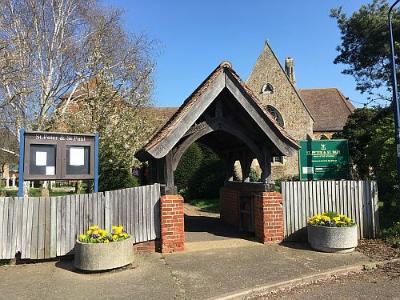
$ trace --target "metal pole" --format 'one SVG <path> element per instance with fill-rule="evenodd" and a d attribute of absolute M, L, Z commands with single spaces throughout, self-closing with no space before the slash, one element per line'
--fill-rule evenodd
<path fill-rule="evenodd" d="M 397 74 L 396 69 L 396 56 L 395 52 L 393 32 L 392 23 L 392 12 L 394 8 L 400 1 L 398 0 L 390 7 L 388 14 L 389 31 L 390 37 L 391 62 L 392 76 L 393 101 L 392 103 L 394 107 L 395 119 L 395 137 L 397 149 L 397 166 L 398 176 L 400 180 L 400 126 L 399 122 L 400 112 L 400 106 L 398 98 Z"/>
<path fill-rule="evenodd" d="M 95 150 L 94 169 L 94 192 L 97 193 L 98 191 L 99 173 L 99 135 L 97 132 L 95 135 Z"/>
<path fill-rule="evenodd" d="M 18 197 L 24 197 L 24 161 L 25 141 L 24 134 L 25 136 L 25 131 L 22 127 L 19 131 L 20 146 L 19 157 L 19 169 L 18 188 Z"/>

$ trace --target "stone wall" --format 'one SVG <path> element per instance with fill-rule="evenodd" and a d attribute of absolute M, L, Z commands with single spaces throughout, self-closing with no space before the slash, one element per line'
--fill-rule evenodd
<path fill-rule="evenodd" d="M 313 137 L 316 140 L 321 140 L 321 137 L 324 136 L 328 138 L 328 139 L 332 139 L 334 134 L 338 132 L 314 132 Z"/>
<path fill-rule="evenodd" d="M 262 102 L 265 106 L 271 105 L 281 113 L 284 123 L 284 128 L 291 136 L 297 140 L 303 140 L 313 136 L 313 121 L 310 115 L 295 88 L 286 75 L 269 45 L 266 44 L 254 67 L 248 80 L 247 84 Z M 278 168 L 275 172 L 284 173 L 284 177 L 291 176 L 296 176 L 299 174 L 298 167 L 298 157 L 295 155 L 287 158 L 283 165 Z M 262 93 L 262 87 L 269 82 L 273 87 L 273 93 Z M 278 179 L 279 176 L 272 175 L 273 178 Z"/>

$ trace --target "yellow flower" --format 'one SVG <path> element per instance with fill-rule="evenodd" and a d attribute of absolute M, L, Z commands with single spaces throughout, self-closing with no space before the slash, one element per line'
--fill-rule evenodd
<path fill-rule="evenodd" d="M 89 227 L 89 230 L 95 230 L 99 229 L 98 225 L 93 225 Z"/>
<path fill-rule="evenodd" d="M 80 241 L 84 241 L 86 239 L 86 235 L 82 234 L 80 234 L 79 239 Z"/>
<path fill-rule="evenodd" d="M 114 232 L 114 234 L 121 234 L 123 231 L 123 227 L 121 226 L 117 226 L 119 227 L 115 227 Z"/>
<path fill-rule="evenodd" d="M 326 222 L 330 222 L 330 217 L 324 215 L 321 217 L 321 221 Z"/>
<path fill-rule="evenodd" d="M 105 238 L 104 243 L 109 243 L 109 241 L 110 240 L 106 239 Z"/>

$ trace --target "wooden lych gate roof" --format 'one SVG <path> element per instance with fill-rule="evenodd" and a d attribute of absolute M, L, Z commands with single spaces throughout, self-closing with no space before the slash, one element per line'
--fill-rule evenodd
<path fill-rule="evenodd" d="M 182 105 L 166 123 L 162 128 L 157 131 L 149 141 L 136 155 L 140 160 L 144 161 L 153 158 L 159 159 L 165 156 L 180 140 L 225 88 L 231 93 L 238 102 L 264 133 L 267 138 L 272 141 L 277 150 L 275 154 L 286 155 L 290 155 L 300 148 L 296 141 L 281 127 L 277 123 L 271 115 L 263 107 L 261 103 L 250 89 L 246 85 L 232 68 L 231 64 L 227 62 L 223 62 L 213 71 L 185 101 Z"/>
<path fill-rule="evenodd" d="M 151 182 L 165 183 L 167 193 L 175 193 L 174 178 L 174 172 L 183 154 L 194 142 L 198 141 L 210 147 L 224 160 L 226 165 L 227 181 L 233 180 L 233 165 L 238 159 L 241 164 L 244 181 L 248 181 L 252 159 L 257 159 L 262 170 L 261 181 L 267 184 L 270 180 L 272 156 L 289 156 L 295 153 L 300 147 L 263 107 L 258 99 L 239 77 L 228 62 L 223 62 L 207 77 L 174 114 L 163 127 L 159 129 L 144 147 L 135 154 L 140 161 L 149 161 L 151 169 Z"/>

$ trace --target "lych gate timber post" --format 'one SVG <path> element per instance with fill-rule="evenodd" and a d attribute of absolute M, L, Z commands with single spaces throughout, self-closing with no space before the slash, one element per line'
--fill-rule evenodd
<path fill-rule="evenodd" d="M 239 228 L 238 208 L 240 198 L 246 195 L 253 198 L 255 203 L 254 223 L 256 237 L 262 242 L 283 240 L 283 222 L 282 199 L 279 193 L 271 192 L 271 156 L 289 156 L 295 153 L 299 148 L 298 144 L 278 125 L 270 114 L 264 109 L 255 95 L 241 80 L 232 68 L 230 63 L 224 62 L 217 67 L 183 104 L 171 118 L 136 155 L 140 160 L 149 162 L 151 181 L 165 185 L 161 202 L 161 243 L 163 252 L 170 252 L 182 250 L 184 245 L 183 200 L 178 194 L 174 183 L 174 172 L 183 154 L 191 144 L 198 141 L 210 147 L 225 161 L 227 182 L 221 192 L 222 201 L 221 219 L 226 222 Z M 262 171 L 262 183 L 249 183 L 250 166 L 253 159 L 257 159 Z M 243 182 L 233 182 L 233 165 L 235 161 L 240 161 L 242 168 L 242 173 Z"/>

